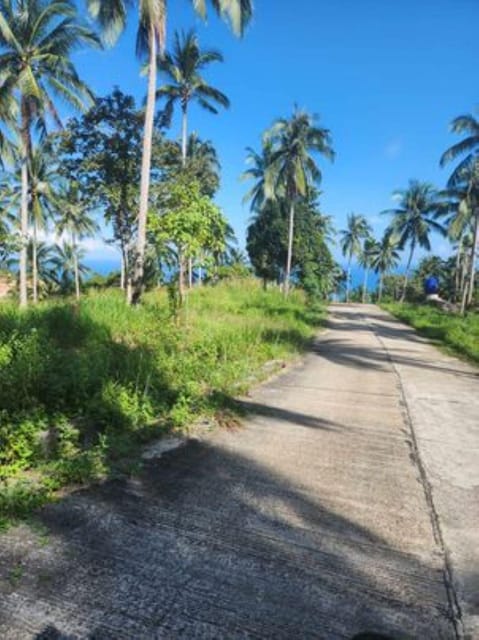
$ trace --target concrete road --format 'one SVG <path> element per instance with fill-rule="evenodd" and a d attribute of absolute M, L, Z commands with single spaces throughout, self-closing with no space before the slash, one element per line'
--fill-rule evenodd
<path fill-rule="evenodd" d="M 77 493 L 41 513 L 49 536 L 21 527 L 0 538 L 0 639 L 206 639 L 219 638 L 350 639 L 360 632 L 380 632 L 394 638 L 440 639 L 477 638 L 479 560 L 478 477 L 478 378 L 476 370 L 442 354 L 375 307 L 332 306 L 330 324 L 304 362 L 259 388 L 243 401 L 251 416 L 235 431 L 219 430 L 187 441 L 183 445 L 148 461 L 137 479 L 112 481 Z"/>

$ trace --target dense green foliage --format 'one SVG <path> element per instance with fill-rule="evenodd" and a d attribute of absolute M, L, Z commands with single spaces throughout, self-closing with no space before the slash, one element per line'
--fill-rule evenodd
<path fill-rule="evenodd" d="M 469 358 L 479 363 L 479 314 L 470 312 L 467 316 L 462 317 L 441 311 L 434 306 L 392 303 L 382 305 L 399 319 L 406 322 L 415 328 L 421 334 L 449 348 L 455 353 Z"/>
<path fill-rule="evenodd" d="M 299 352 L 305 346 L 322 314 L 306 305 L 303 294 L 295 292 L 286 302 L 275 288 L 264 292 L 256 281 L 243 280 L 237 283 L 226 282 L 213 287 L 198 288 L 190 295 L 180 323 L 170 317 L 165 291 L 147 294 L 144 307 L 136 309 L 127 306 L 119 291 L 93 292 L 77 305 L 67 301 L 46 302 L 24 312 L 11 304 L 1 304 L 0 310 L 0 478 L 9 478 L 26 469 L 37 468 L 43 472 L 42 487 L 52 488 L 67 482 L 81 482 L 115 468 L 142 443 L 172 428 L 183 428 L 200 415 L 224 410 L 227 399 L 262 376 L 262 367 L 267 361 L 282 359 Z"/>
<path fill-rule="evenodd" d="M 325 294 L 325 283 L 334 265 L 325 243 L 324 217 L 319 215 L 318 193 L 316 186 L 321 182 L 321 172 L 314 159 L 313 154 L 321 154 L 330 160 L 334 159 L 330 131 L 317 126 L 317 117 L 295 108 L 290 119 L 278 118 L 264 134 L 261 154 L 247 147 L 247 161 L 252 165 L 241 178 L 256 181 L 244 199 L 250 200 L 251 211 L 256 215 L 248 230 L 247 249 L 256 274 L 266 283 L 268 279 L 281 279 L 285 296 L 287 296 L 292 275 L 295 282 L 308 283 L 309 290 Z M 300 241 L 295 226 L 298 209 L 302 209 L 302 221 L 306 220 L 314 240 L 304 235 Z M 309 246 L 302 258 L 303 268 L 294 272 L 295 250 L 307 237 Z M 280 266 L 280 253 L 286 261 Z M 286 248 L 283 239 L 286 230 Z"/>

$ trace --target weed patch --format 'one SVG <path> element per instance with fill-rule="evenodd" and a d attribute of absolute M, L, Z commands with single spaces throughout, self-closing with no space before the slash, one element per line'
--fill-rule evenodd
<path fill-rule="evenodd" d="M 420 305 L 392 303 L 382 305 L 385 309 L 401 320 L 412 326 L 422 335 L 446 347 L 455 354 L 465 357 L 479 364 L 479 313 L 470 313 L 463 317 L 444 312 L 427 305 Z"/>
<path fill-rule="evenodd" d="M 190 294 L 178 323 L 171 319 L 167 291 L 149 293 L 140 309 L 128 307 L 119 291 L 93 292 L 78 304 L 67 301 L 49 301 L 23 311 L 8 303 L 0 306 L 0 515 L 4 519 L 22 517 L 42 504 L 60 487 L 66 484 L 82 484 L 128 468 L 143 444 L 172 429 L 182 429 L 201 415 L 218 415 L 226 423 L 232 423 L 227 399 L 268 373 L 262 368 L 269 360 L 284 361 L 304 349 L 324 317 L 324 308 L 308 305 L 301 291 L 292 292 L 286 301 L 276 288 L 266 292 L 254 281 L 243 280 L 194 289 Z M 40 482 L 25 484 L 21 477 L 32 470 L 41 475 Z"/>

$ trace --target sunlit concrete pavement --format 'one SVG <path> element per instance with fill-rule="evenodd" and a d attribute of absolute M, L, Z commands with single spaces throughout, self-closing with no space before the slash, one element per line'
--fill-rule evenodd
<path fill-rule="evenodd" d="M 475 370 L 442 354 L 375 307 L 333 305 L 329 326 L 302 363 L 258 389 L 243 401 L 250 414 L 241 429 L 208 433 L 148 462 L 137 479 L 113 481 L 75 494 L 41 513 L 49 537 L 21 527 L 0 538 L 0 638 L 92 638 L 99 639 L 200 638 L 349 639 L 366 630 L 386 633 L 395 638 L 444 639 L 462 637 L 479 638 L 477 630 L 479 562 L 478 378 Z"/>

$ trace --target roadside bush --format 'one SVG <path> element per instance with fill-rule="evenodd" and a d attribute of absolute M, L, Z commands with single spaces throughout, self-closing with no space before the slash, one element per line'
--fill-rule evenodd
<path fill-rule="evenodd" d="M 426 304 L 421 305 L 407 304 L 383 304 L 384 308 L 400 319 L 414 327 L 421 334 L 446 346 L 459 355 L 465 356 L 476 362 L 479 362 L 479 314 L 471 312 L 464 317 L 445 312 Z"/>
<path fill-rule="evenodd" d="M 79 303 L 60 301 L 45 302 L 24 312 L 9 303 L 0 305 L 0 479 L 13 476 L 24 470 L 35 468 L 42 474 L 50 490 L 65 483 L 82 482 L 104 475 L 123 457 L 132 456 L 141 444 L 170 428 L 182 428 L 200 415 L 218 411 L 217 398 L 230 396 L 262 376 L 262 364 L 269 360 L 284 359 L 302 351 L 323 316 L 323 308 L 308 306 L 301 291 L 294 291 L 286 301 L 276 288 L 265 292 L 252 278 L 196 288 L 189 296 L 177 323 L 170 316 L 167 291 L 149 292 L 141 308 L 128 307 L 119 291 L 92 292 Z"/>

